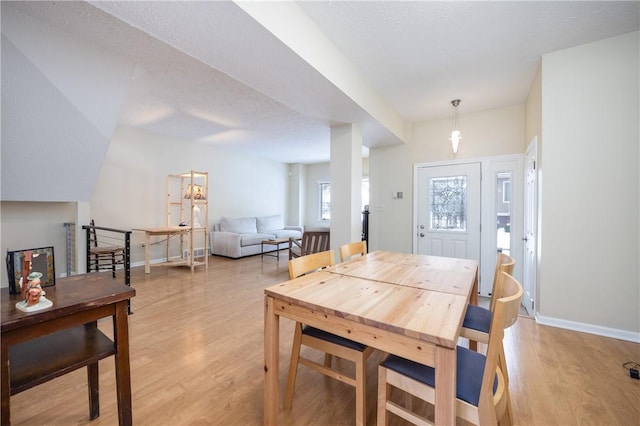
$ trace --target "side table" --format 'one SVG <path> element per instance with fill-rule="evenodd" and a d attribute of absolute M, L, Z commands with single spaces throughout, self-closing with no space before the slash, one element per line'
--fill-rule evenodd
<path fill-rule="evenodd" d="M 276 257 L 279 262 L 279 254 L 281 249 L 279 247 L 280 244 L 287 243 L 289 242 L 289 238 L 283 239 L 282 237 L 281 239 L 277 239 L 269 240 L 271 239 L 263 240 L 261 242 L 261 255 L 262 257 L 267 256 Z M 266 253 L 265 254 L 264 249 L 265 245 L 276 246 L 275 254 L 272 254 L 268 252 Z"/>
<path fill-rule="evenodd" d="M 8 288 L 1 288 L 1 424 L 9 426 L 10 422 L 10 396 L 80 368 L 88 367 L 89 419 L 99 417 L 98 360 L 114 355 L 115 361 L 116 388 L 119 426 L 131 426 L 132 420 L 128 327 L 128 300 L 135 295 L 135 290 L 102 274 L 94 273 L 69 277 L 58 280 L 55 285 L 45 288 L 47 298 L 53 302 L 53 307 L 25 314 L 14 307 L 21 295 L 9 294 Z M 97 319 L 112 317 L 114 336 L 113 341 L 97 328 Z"/>

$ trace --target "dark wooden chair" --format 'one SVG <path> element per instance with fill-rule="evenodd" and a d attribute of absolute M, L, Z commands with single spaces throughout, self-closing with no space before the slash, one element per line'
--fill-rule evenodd
<path fill-rule="evenodd" d="M 117 244 L 119 240 L 108 241 L 106 237 L 99 240 L 99 236 L 93 218 L 90 223 L 89 242 L 88 240 L 89 263 L 86 270 L 92 271 L 111 270 L 114 279 L 116 276 L 116 265 L 125 263 L 125 247 Z"/>
<path fill-rule="evenodd" d="M 328 250 L 330 249 L 330 233 L 329 228 L 317 228 L 304 231 L 301 240 L 293 238 L 289 238 L 289 260 L 299 257 Z"/>

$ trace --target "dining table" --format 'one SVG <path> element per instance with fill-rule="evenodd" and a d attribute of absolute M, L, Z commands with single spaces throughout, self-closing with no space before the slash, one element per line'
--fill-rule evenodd
<path fill-rule="evenodd" d="M 264 407 L 263 420 L 265 425 L 278 425 L 279 407 L 279 321 L 281 317 L 312 326 L 398 356 L 431 366 L 435 369 L 435 423 L 445 425 L 455 424 L 456 376 L 456 348 L 467 305 L 477 303 L 478 275 L 478 263 L 474 260 L 414 254 L 378 250 L 325 269 L 265 288 L 264 329 Z"/>

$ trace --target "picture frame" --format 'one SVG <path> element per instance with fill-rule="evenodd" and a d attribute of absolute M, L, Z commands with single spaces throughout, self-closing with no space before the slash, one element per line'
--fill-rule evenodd
<path fill-rule="evenodd" d="M 39 272 L 42 274 L 41 281 L 41 287 L 55 286 L 55 268 L 54 247 L 42 247 L 36 248 L 12 251 L 7 251 L 6 263 L 9 282 L 10 294 L 19 294 L 21 290 L 19 282 L 20 282 L 25 254 L 30 251 L 32 255 L 30 272 Z"/>

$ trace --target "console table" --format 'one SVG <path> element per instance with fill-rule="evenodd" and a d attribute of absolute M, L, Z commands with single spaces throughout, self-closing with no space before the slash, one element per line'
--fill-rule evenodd
<path fill-rule="evenodd" d="M 150 273 L 151 266 L 190 266 L 192 273 L 195 267 L 202 265 L 208 268 L 206 233 L 206 228 L 194 228 L 186 226 L 166 226 L 168 227 L 148 228 L 134 228 L 133 231 L 140 231 L 145 233 L 145 274 Z M 151 240 L 153 236 L 166 236 L 166 262 L 151 264 L 150 252 Z M 170 257 L 170 238 L 176 236 L 180 236 L 180 253 L 184 252 L 185 244 L 182 238 L 188 234 L 190 237 L 186 245 L 189 254 L 186 258 L 182 255 L 175 257 Z M 205 232 L 205 240 L 202 259 L 198 261 L 195 259 L 193 247 L 193 232 L 200 231 Z"/>
<path fill-rule="evenodd" d="M 89 398 L 89 418 L 93 420 L 99 416 L 99 397 L 98 386 L 99 380 L 98 361 L 115 354 L 115 371 L 118 405 L 118 419 L 121 426 L 132 425 L 131 389 L 129 355 L 128 322 L 128 300 L 135 295 L 135 290 L 102 274 L 95 273 L 58 279 L 55 286 L 44 288 L 47 298 L 53 302 L 53 307 L 27 314 L 14 308 L 21 295 L 9 294 L 9 288 L 0 288 L 1 349 L 1 424 L 10 425 L 10 396 L 80 368 L 87 367 Z M 113 341 L 97 328 L 97 319 L 112 317 L 114 332 Z"/>

